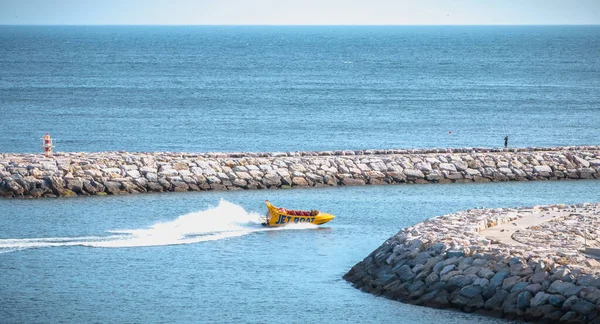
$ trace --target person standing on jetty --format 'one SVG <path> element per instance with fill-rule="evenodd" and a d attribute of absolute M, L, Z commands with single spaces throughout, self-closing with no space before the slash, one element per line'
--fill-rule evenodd
<path fill-rule="evenodd" d="M 504 145 L 506 149 L 508 145 L 508 137 L 509 139 L 508 134 L 504 139 Z"/>

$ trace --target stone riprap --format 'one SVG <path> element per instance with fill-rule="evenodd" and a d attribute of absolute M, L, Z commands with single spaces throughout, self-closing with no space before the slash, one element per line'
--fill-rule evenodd
<path fill-rule="evenodd" d="M 600 179 L 600 146 L 582 147 L 528 148 L 505 150 L 475 149 L 382 150 L 268 153 L 139 153 L 117 152 L 87 153 L 58 153 L 49 158 L 35 154 L 0 154 L 0 197 L 45 197 L 175 191 L 226 190 L 377 184 L 476 182 L 532 180 L 585 179 Z"/>
<path fill-rule="evenodd" d="M 344 278 L 363 291 L 408 303 L 439 308 L 452 308 L 510 319 L 555 323 L 600 323 L 600 264 L 585 247 L 600 247 L 600 203 L 576 205 L 553 205 L 524 208 L 474 209 L 434 218 L 401 230 L 351 269 Z"/>

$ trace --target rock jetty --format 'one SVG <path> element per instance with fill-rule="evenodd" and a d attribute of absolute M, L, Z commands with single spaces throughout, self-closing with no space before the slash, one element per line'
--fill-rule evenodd
<path fill-rule="evenodd" d="M 600 264 L 591 253 L 598 253 L 600 245 L 600 204 L 585 203 L 578 205 L 552 205 L 523 208 L 475 209 L 433 218 L 401 230 L 351 269 L 344 278 L 363 291 L 411 304 L 440 308 L 451 308 L 511 319 L 552 323 L 600 323 Z"/>
<path fill-rule="evenodd" d="M 176 191 L 229 190 L 379 184 L 416 183 L 438 183 L 579 179 L 600 179 L 600 146 L 576 147 L 500 149 L 369 150 L 353 151 L 242 153 L 140 153 L 118 152 L 86 153 L 58 153 L 48 159 L 40 154 L 0 154 L 0 197 L 46 197 Z"/>

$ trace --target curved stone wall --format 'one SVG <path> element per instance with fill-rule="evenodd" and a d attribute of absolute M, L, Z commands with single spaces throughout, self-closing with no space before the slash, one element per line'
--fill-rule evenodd
<path fill-rule="evenodd" d="M 468 312 L 476 312 L 504 318 L 553 323 L 600 323 L 600 263 L 588 253 L 595 253 L 600 258 L 600 204 L 586 204 L 572 206 L 556 205 L 516 209 L 475 209 L 434 218 L 405 229 L 389 239 L 345 274 L 344 278 L 363 291 L 408 303 L 439 308 L 455 308 Z"/>
<path fill-rule="evenodd" d="M 527 148 L 505 150 L 476 149 L 382 150 L 268 153 L 139 153 L 117 152 L 87 153 L 59 153 L 49 158 L 35 154 L 0 154 L 0 197 L 45 197 L 175 191 L 227 190 L 352 185 L 410 183 L 433 183 L 581 179 L 600 179 L 600 146 L 581 147 Z"/>

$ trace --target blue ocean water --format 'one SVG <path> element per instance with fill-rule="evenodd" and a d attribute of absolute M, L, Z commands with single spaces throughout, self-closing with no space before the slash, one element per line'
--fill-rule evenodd
<path fill-rule="evenodd" d="M 176 151 L 195 152 L 218 151 L 287 151 L 444 147 L 502 147 L 505 134 L 510 136 L 509 146 L 598 145 L 600 137 L 600 26 L 458 26 L 452 27 L 362 26 L 268 27 L 228 26 L 189 27 L 29 26 L 0 26 L 0 152 L 39 152 L 40 137 L 47 131 L 55 138 L 57 151 Z"/>
<path fill-rule="evenodd" d="M 342 279 L 343 274 L 400 229 L 434 216 L 475 207 L 509 207 L 556 203 L 577 203 L 597 200 L 600 185 L 597 180 L 582 181 L 532 182 L 432 185 L 403 185 L 222 192 L 197 192 L 78 198 L 68 199 L 0 200 L 0 322 L 5 323 L 441 323 L 506 323 L 500 320 L 445 310 L 438 310 L 404 304 L 361 292 Z M 291 208 L 318 208 L 338 216 L 333 221 L 320 227 L 312 226 L 272 230 L 259 226 L 258 217 L 266 211 L 263 201 L 266 197 L 276 205 Z"/>
<path fill-rule="evenodd" d="M 211 27 L 0 27 L 0 152 L 40 152 L 40 137 L 47 131 L 56 139 L 56 151 L 285 151 L 443 147 L 501 146 L 508 133 L 511 146 L 598 145 L 600 117 L 600 27 Z M 473 315 L 406 305 L 360 292 L 342 279 L 342 275 L 400 229 L 433 216 L 475 207 L 514 207 L 541 204 L 598 201 L 599 181 L 563 181 L 477 184 L 376 186 L 308 189 L 154 194 L 63 199 L 0 200 L 0 323 L 441 323 L 502 322 Z M 316 208 L 333 213 L 338 218 L 324 226 L 269 230 L 258 225 L 258 216 L 265 212 L 264 199 L 287 208 Z"/>

